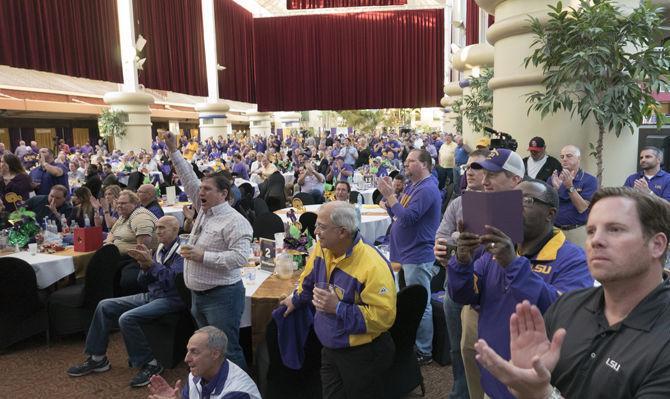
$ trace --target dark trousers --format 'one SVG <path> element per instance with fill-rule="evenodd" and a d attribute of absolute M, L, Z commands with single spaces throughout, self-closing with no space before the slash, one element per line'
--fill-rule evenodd
<path fill-rule="evenodd" d="M 323 399 L 378 399 L 382 390 L 382 377 L 392 364 L 394 358 L 395 346 L 390 335 L 387 331 L 368 344 L 348 348 L 338 349 L 323 348 L 322 353 L 321 380 L 322 378 Z"/>
<path fill-rule="evenodd" d="M 125 296 L 138 294 L 147 291 L 138 282 L 138 276 L 140 271 L 139 266 L 133 258 L 127 255 L 123 255 L 120 261 L 122 270 L 119 284 L 120 286 L 120 291 L 117 296 Z"/>

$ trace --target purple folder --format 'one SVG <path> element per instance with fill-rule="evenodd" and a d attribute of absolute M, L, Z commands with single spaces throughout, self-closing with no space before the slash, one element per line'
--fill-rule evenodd
<path fill-rule="evenodd" d="M 465 191 L 462 200 L 463 218 L 465 231 L 477 234 L 486 234 L 485 225 L 493 226 L 501 230 L 511 238 L 514 243 L 519 243 L 523 242 L 523 213 L 522 192 L 519 190 L 509 190 L 511 191 L 491 192 Z"/>

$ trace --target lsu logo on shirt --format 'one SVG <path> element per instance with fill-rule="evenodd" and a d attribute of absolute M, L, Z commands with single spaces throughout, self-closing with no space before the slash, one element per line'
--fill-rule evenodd
<path fill-rule="evenodd" d="M 534 272 L 541 274 L 550 274 L 551 270 L 552 270 L 552 266 L 551 265 L 535 264 L 537 265 L 533 265 L 532 270 Z"/>

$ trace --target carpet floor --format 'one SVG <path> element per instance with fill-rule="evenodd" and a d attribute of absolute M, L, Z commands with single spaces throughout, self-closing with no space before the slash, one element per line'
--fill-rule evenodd
<path fill-rule="evenodd" d="M 67 399 L 112 398 L 148 398 L 148 388 L 130 388 L 128 383 L 138 370 L 127 367 L 127 356 L 121 335 L 115 332 L 110 338 L 108 354 L 112 369 L 107 372 L 76 378 L 67 377 L 66 371 L 69 367 L 84 360 L 83 349 L 83 337 L 79 335 L 52 340 L 51 346 L 47 347 L 43 336 L 38 336 L 15 345 L 0 355 L 0 399 L 21 398 Z M 452 375 L 450 366 L 442 367 L 434 363 L 422 368 L 426 390 L 426 399 L 446 398 L 451 389 Z M 162 376 L 171 383 L 187 377 L 189 371 L 183 362 L 174 369 L 166 369 Z M 420 398 L 420 390 L 416 389 L 407 398 Z"/>

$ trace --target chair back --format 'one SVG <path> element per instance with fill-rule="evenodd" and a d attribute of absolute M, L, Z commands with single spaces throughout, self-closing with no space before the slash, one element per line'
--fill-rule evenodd
<path fill-rule="evenodd" d="M 253 186 L 249 183 L 243 183 L 238 187 L 241 193 L 241 196 L 242 200 L 247 199 L 251 200 L 252 199 L 253 199 L 254 194 L 254 190 Z"/>
<path fill-rule="evenodd" d="M 253 208 L 256 214 L 257 215 L 270 212 L 269 208 L 266 202 L 263 198 L 258 197 L 253 199 Z"/>
<path fill-rule="evenodd" d="M 295 194 L 294 193 L 293 199 L 299 199 L 302 201 L 303 205 L 312 205 L 316 202 L 314 202 L 314 197 L 312 194 L 304 192 L 299 192 Z"/>
<path fill-rule="evenodd" d="M 375 189 L 372 196 L 373 202 L 375 204 L 379 204 L 382 199 L 383 199 L 383 195 L 380 193 L 378 189 Z"/>
<path fill-rule="evenodd" d="M 274 233 L 285 232 L 284 223 L 280 217 L 273 213 L 265 213 L 257 215 L 253 225 L 253 238 L 259 238 L 274 239 Z"/>
<path fill-rule="evenodd" d="M 394 323 L 390 330 L 392 336 L 396 347 L 396 352 L 409 350 L 413 350 L 416 338 L 416 333 L 427 303 L 427 290 L 423 287 L 419 285 L 410 285 L 400 290 L 397 295 L 396 318 Z"/>
<path fill-rule="evenodd" d="M 97 250 L 89 262 L 86 271 L 85 283 L 83 291 L 84 298 L 83 305 L 85 308 L 94 309 L 100 300 L 114 297 L 114 288 L 118 283 L 120 276 L 120 260 L 121 256 L 117 247 L 111 244 L 103 246 Z"/>
<path fill-rule="evenodd" d="M 41 308 L 42 304 L 39 299 L 35 272 L 31 265 L 22 259 L 7 256 L 0 258 L 0 270 L 2 273 L 2 278 L 0 278 L 0 314 L 5 321 L 10 320 L 18 320 L 33 313 Z"/>
<path fill-rule="evenodd" d="M 131 191 L 136 191 L 139 187 L 139 186 L 143 184 L 144 179 L 144 175 L 140 172 L 135 171 L 129 174 L 127 188 L 133 190 Z"/>
<path fill-rule="evenodd" d="M 183 273 L 179 273 L 175 275 L 175 286 L 180 297 L 182 301 L 186 306 L 186 310 L 190 310 L 192 301 L 191 295 L 191 291 L 185 286 L 185 282 L 184 280 Z"/>
<path fill-rule="evenodd" d="M 299 221 L 303 228 L 303 232 L 306 228 L 313 239 L 315 236 L 315 227 L 317 218 L 317 214 L 313 212 L 306 212 L 299 216 Z"/>

